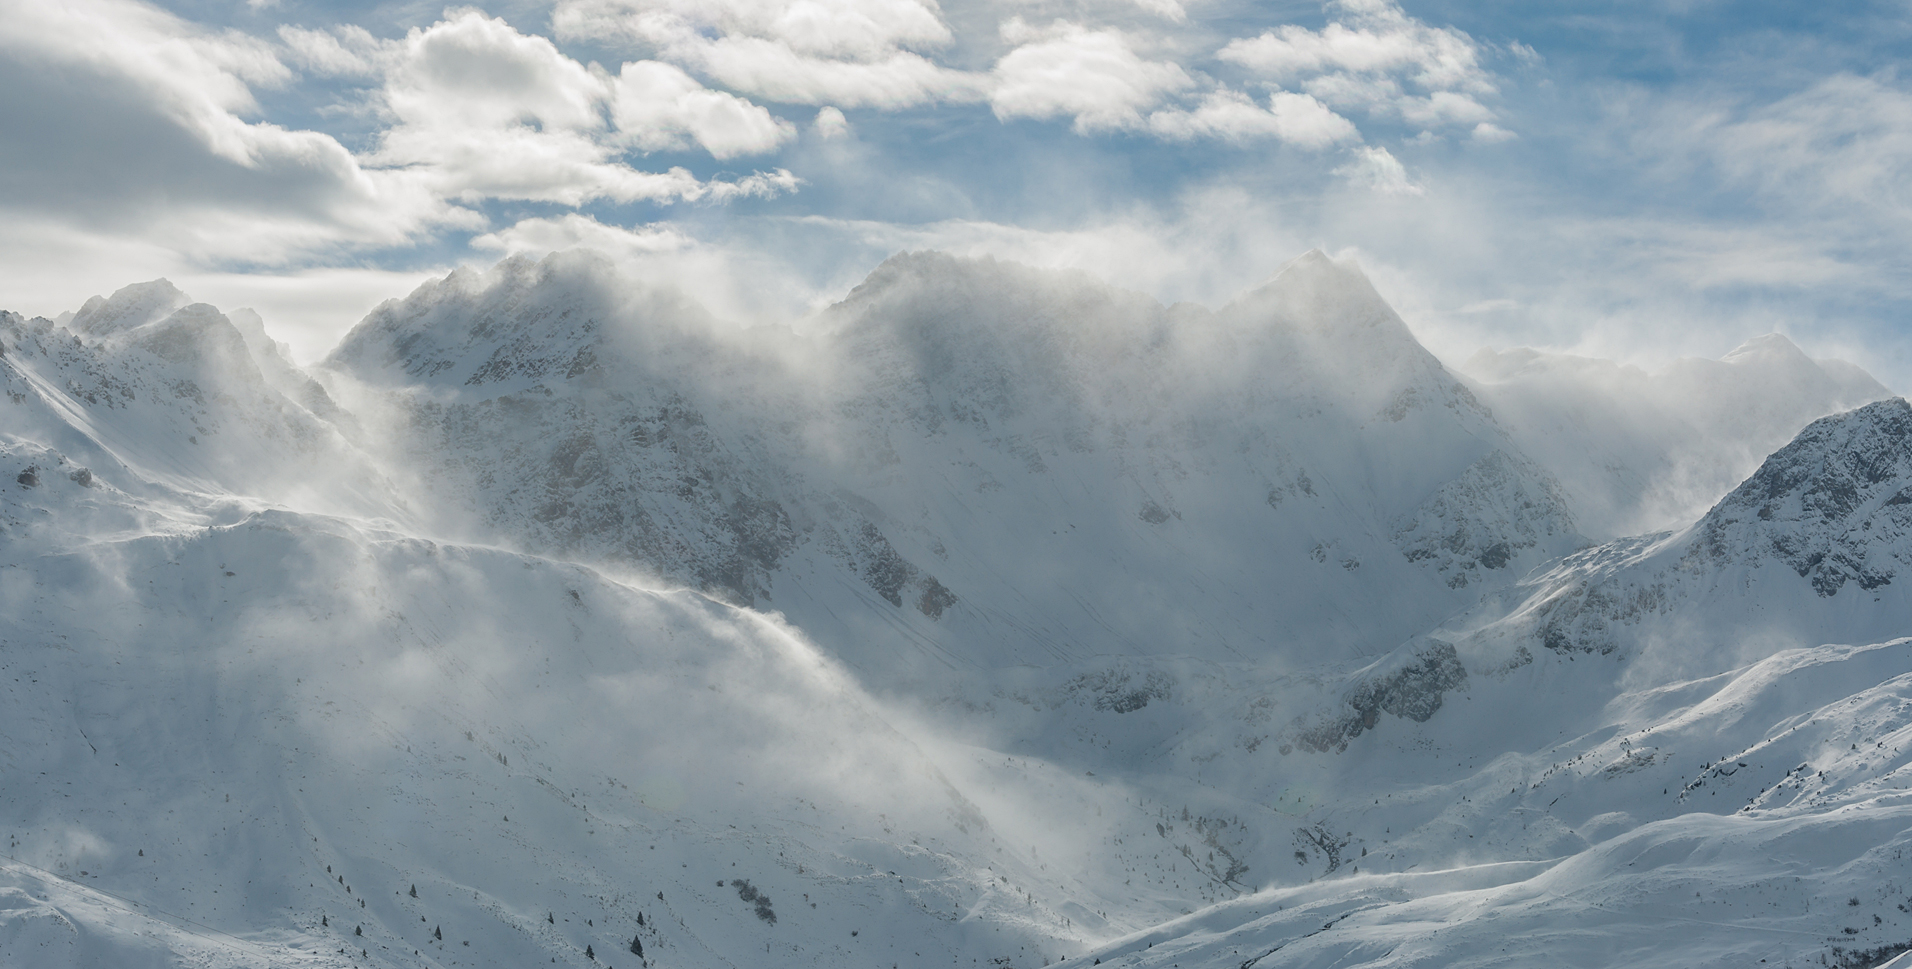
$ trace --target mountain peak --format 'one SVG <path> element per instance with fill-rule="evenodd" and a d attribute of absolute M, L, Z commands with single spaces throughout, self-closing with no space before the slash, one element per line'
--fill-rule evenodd
<path fill-rule="evenodd" d="M 1266 283 L 1230 303 L 1217 314 L 1225 327 L 1252 344 L 1258 344 L 1265 367 L 1296 368 L 1329 376 L 1359 413 L 1398 423 L 1408 412 L 1434 405 L 1484 414 L 1470 394 L 1423 345 L 1350 256 L 1336 259 L 1315 248 L 1287 262 Z"/>
<path fill-rule="evenodd" d="M 1796 344 L 1783 334 L 1776 332 L 1770 332 L 1749 339 L 1721 358 L 1724 362 L 1739 363 L 1768 360 L 1811 365 L 1812 361 Z"/>
<path fill-rule="evenodd" d="M 976 305 L 995 304 L 1002 308 L 1062 300 L 1135 301 L 1152 304 L 1154 300 L 1107 284 L 1084 270 L 1048 269 L 998 260 L 990 256 L 960 256 L 937 250 L 899 252 L 886 259 L 828 312 L 842 319 L 863 319 L 872 315 L 891 316 L 900 310 L 913 317 L 926 311 L 939 315 L 952 298 Z"/>
<path fill-rule="evenodd" d="M 1249 295 L 1249 299 L 1262 294 L 1279 295 L 1295 302 L 1297 309 L 1304 309 L 1302 316 L 1311 318 L 1320 315 L 1305 310 L 1387 307 L 1385 302 L 1352 256 L 1338 260 L 1315 248 L 1287 261 L 1260 287 Z"/>
<path fill-rule="evenodd" d="M 1739 557 L 1747 546 L 1767 546 L 1824 596 L 1832 596 L 1850 579 L 1871 590 L 1894 579 L 1904 534 L 1912 531 L 1912 405 L 1902 398 L 1891 398 L 1815 421 L 1709 512 L 1700 522 L 1698 551 L 1716 559 Z"/>
<path fill-rule="evenodd" d="M 1377 346 L 1404 348 L 1409 345 L 1426 355 L 1411 331 L 1377 290 L 1353 258 L 1334 259 L 1316 248 L 1286 262 L 1265 284 L 1233 301 L 1224 312 L 1258 321 L 1274 320 L 1302 332 L 1339 341 L 1354 340 Z"/>
<path fill-rule="evenodd" d="M 101 338 L 163 319 L 192 302 L 188 296 L 179 290 L 168 280 L 161 278 L 147 282 L 128 285 L 116 291 L 109 297 L 94 296 L 87 301 L 68 323 L 68 328 L 86 337 Z"/>
<path fill-rule="evenodd" d="M 1286 270 L 1297 265 L 1306 266 L 1335 267 L 1335 260 L 1317 246 L 1291 259 L 1283 265 L 1282 269 L 1277 270 L 1277 275 Z"/>
<path fill-rule="evenodd" d="M 426 282 L 405 298 L 382 303 L 350 332 L 322 365 L 366 380 L 403 382 L 426 377 L 437 383 L 516 386 L 552 378 L 574 378 L 594 369 L 608 327 L 623 337 L 674 329 L 709 329 L 709 313 L 675 289 L 651 286 L 623 275 L 609 258 L 593 250 L 568 250 L 537 259 L 517 254 L 482 272 L 462 268 L 440 279 Z"/>

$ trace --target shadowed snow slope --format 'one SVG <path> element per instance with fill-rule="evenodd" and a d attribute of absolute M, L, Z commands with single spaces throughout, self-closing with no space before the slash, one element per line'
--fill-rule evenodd
<path fill-rule="evenodd" d="M 864 700 L 856 685 L 785 626 L 692 593 L 645 592 L 580 568 L 493 550 L 434 543 L 300 514 L 217 505 L 162 508 L 62 478 L 10 497 L 0 577 L 8 783 L 0 797 L 10 843 L 0 882 L 13 891 L 0 941 L 7 965 L 119 965 L 172 952 L 193 965 L 363 965 L 462 965 L 582 963 L 587 944 L 615 966 L 636 938 L 661 965 L 875 965 L 917 958 L 944 965 L 984 956 L 1032 959 L 1107 926 L 1098 909 L 1129 925 L 1163 910 L 1106 894 L 1080 872 L 1038 874 L 1018 819 L 1002 828 Z M 56 457 L 13 445 L 6 457 L 52 465 Z M 105 540 L 96 534 L 133 518 L 143 526 Z M 1074 811 L 1066 795 L 1044 809 Z"/>
<path fill-rule="evenodd" d="M 1873 966 L 1912 944 L 1912 891 L 1901 855 L 1912 827 L 1911 407 L 1896 399 L 1806 422 L 1880 394 L 1856 368 L 1807 360 L 1779 337 L 1651 377 L 1522 351 L 1476 359 L 1470 385 L 1441 367 L 1353 264 L 1309 252 L 1221 310 L 1171 306 L 1076 275 L 930 253 L 901 254 L 798 328 L 739 329 L 587 252 L 455 273 L 377 309 L 312 373 L 291 366 L 254 313 L 198 305 L 162 280 L 130 287 L 54 321 L 0 315 L 0 810 L 0 964 L 31 966 L 1041 966 L 1055 963 L 1142 966 Z M 1672 531 L 1614 539 L 1613 527 L 1690 507 Z"/>

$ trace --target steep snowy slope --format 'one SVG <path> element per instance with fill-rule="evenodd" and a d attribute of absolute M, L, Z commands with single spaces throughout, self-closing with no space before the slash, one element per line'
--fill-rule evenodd
<path fill-rule="evenodd" d="M 1412 779 L 1376 785 L 1373 805 L 1346 798 L 1336 820 L 1365 839 L 1357 872 L 1249 895 L 1103 945 L 1063 964 L 1127 967 L 1350 967 L 1575 965 L 1609 967 L 1875 967 L 1912 947 L 1912 884 L 1905 869 L 1912 833 L 1912 640 L 1789 650 L 1725 675 L 1629 693 L 1614 699 L 1596 732 L 1540 747 L 1516 746 L 1436 799 Z M 1403 871 L 1387 832 L 1403 832 L 1415 811 L 1401 800 L 1440 805 L 1441 814 L 1421 828 L 1447 827 L 1454 845 L 1443 858 Z"/>
<path fill-rule="evenodd" d="M 1682 359 L 1654 373 L 1605 361 L 1523 349 L 1479 352 L 1461 368 L 1522 447 L 1563 482 L 1582 529 L 1600 539 L 1679 527 L 1691 522 L 1811 420 L 1888 397 L 1889 392 L 1859 368 L 1839 360 L 1811 360 L 1785 336 L 1774 333 L 1753 338 L 1720 360 Z"/>
<path fill-rule="evenodd" d="M 691 593 L 650 592 L 578 567 L 482 548 L 443 545 L 326 518 L 177 495 L 171 503 L 138 500 L 101 479 L 8 486 L 0 554 L 0 735 L 6 736 L 0 818 L 8 844 L 0 872 L 0 961 L 8 965 L 588 965 L 638 965 L 633 939 L 658 966 L 1042 963 L 1091 935 L 1173 914 L 1158 901 L 1110 891 L 1095 864 L 1055 865 L 1140 818 L 1082 824 L 1121 791 L 1003 768 L 971 799 L 914 742 L 889 725 L 846 676 L 786 626 Z M 58 454 L 9 443 L 0 460 L 56 467 Z M 956 754 L 972 772 L 991 758 Z"/>

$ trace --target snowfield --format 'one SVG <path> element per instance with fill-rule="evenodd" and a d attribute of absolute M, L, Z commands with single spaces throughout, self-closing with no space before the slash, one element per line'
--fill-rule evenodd
<path fill-rule="evenodd" d="M 455 273 L 377 309 L 322 363 L 297 368 L 251 312 L 198 305 L 163 281 L 137 284 L 55 320 L 0 316 L 0 948 L 4 966 L 1197 967 L 1658 966 L 1880 967 L 1912 944 L 1912 409 L 1849 363 L 1812 360 L 1778 335 L 1655 374 L 1526 350 L 1482 353 L 1457 374 L 1429 354 L 1355 266 L 1310 252 L 1225 308 L 1168 307 L 1081 276 L 924 252 L 895 256 L 841 302 L 792 328 L 739 329 L 585 251 Z"/>

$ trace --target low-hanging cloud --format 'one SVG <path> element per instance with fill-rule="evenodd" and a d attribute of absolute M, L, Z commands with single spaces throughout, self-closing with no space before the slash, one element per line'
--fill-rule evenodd
<path fill-rule="evenodd" d="M 502 252 L 548 252 L 580 247 L 588 248 L 619 256 L 680 250 L 691 244 L 689 237 L 667 224 L 628 228 L 606 225 L 588 216 L 572 213 L 556 219 L 536 218 L 523 220 L 508 228 L 475 237 L 471 244 L 474 249 Z"/>
<path fill-rule="evenodd" d="M 1420 195 L 1425 190 L 1409 180 L 1405 167 L 1383 146 L 1362 146 L 1354 150 L 1353 158 L 1346 164 L 1336 169 L 1335 173 L 1356 184 L 1366 186 L 1383 195 Z"/>

